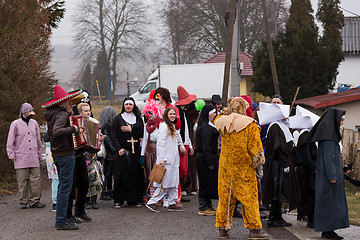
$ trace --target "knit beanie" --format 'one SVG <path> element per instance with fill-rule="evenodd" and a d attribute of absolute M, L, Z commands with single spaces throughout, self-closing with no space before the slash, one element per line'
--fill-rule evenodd
<path fill-rule="evenodd" d="M 19 117 L 20 119 L 22 115 L 28 112 L 33 110 L 33 108 L 31 104 L 27 103 L 24 103 L 21 105 Z"/>

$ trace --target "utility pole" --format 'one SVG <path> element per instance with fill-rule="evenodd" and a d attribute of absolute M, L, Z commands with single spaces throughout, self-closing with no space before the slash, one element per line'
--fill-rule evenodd
<path fill-rule="evenodd" d="M 240 74 L 241 72 L 239 68 L 240 64 L 239 62 L 240 50 L 240 7 L 239 0 L 236 0 L 235 5 L 235 10 L 236 12 L 234 21 L 235 23 L 233 29 L 233 38 L 231 56 L 231 65 L 230 70 L 231 68 L 230 79 L 230 95 L 231 97 L 235 97 L 240 95 L 240 80 L 241 82 Z"/>
<path fill-rule="evenodd" d="M 280 94 L 280 92 L 276 67 L 273 50 L 273 47 L 270 33 L 270 29 L 268 19 L 266 4 L 265 0 L 262 0 L 263 13 L 264 17 L 265 30 L 267 39 L 268 48 L 270 60 L 272 74 L 274 87 L 275 94 L 281 95 Z"/>
<path fill-rule="evenodd" d="M 225 105 L 227 105 L 227 101 L 229 84 L 230 67 L 231 59 L 231 54 L 233 38 L 233 32 L 235 13 L 235 7 L 236 3 L 235 0 L 230 0 L 229 5 L 229 10 L 228 29 L 228 33 L 226 47 L 225 67 L 224 72 L 223 86 L 222 97 L 223 100 Z"/>

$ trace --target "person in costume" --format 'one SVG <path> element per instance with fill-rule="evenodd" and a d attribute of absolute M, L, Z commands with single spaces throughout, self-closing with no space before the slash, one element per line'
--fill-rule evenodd
<path fill-rule="evenodd" d="M 112 123 L 116 116 L 116 112 L 115 108 L 111 107 L 104 107 L 101 112 L 99 119 L 99 123 L 101 127 L 101 131 L 103 135 L 107 136 L 104 141 L 104 145 L 106 154 L 105 158 L 103 160 L 103 166 L 105 178 L 104 183 L 104 188 L 100 199 L 105 200 L 111 200 L 113 197 L 113 171 L 114 161 L 118 154 L 112 141 L 115 137 L 112 126 Z"/>
<path fill-rule="evenodd" d="M 87 208 L 98 209 L 97 199 L 97 195 L 102 192 L 103 187 L 102 186 L 103 182 L 102 179 L 104 178 L 103 173 L 102 165 L 97 159 L 96 153 L 91 153 L 83 151 L 79 154 L 83 156 L 83 160 L 85 160 L 87 173 L 88 177 L 88 188 L 86 196 L 88 205 Z M 87 103 L 80 103 L 77 107 L 80 114 L 84 120 L 96 123 L 96 124 L 100 123 L 96 119 L 92 118 L 91 115 L 90 105 Z M 101 134 L 100 135 L 100 141 L 104 140 L 106 136 Z"/>
<path fill-rule="evenodd" d="M 214 94 L 211 99 L 211 103 L 214 107 L 216 111 L 216 113 L 218 116 L 221 112 L 223 107 L 223 102 L 222 98 L 218 95 Z"/>
<path fill-rule="evenodd" d="M 66 219 L 70 193 L 72 189 L 75 162 L 74 151 L 72 145 L 72 134 L 78 131 L 78 126 L 70 126 L 68 118 L 72 113 L 73 104 L 72 99 L 81 94 L 81 90 L 76 90 L 68 93 L 58 85 L 54 85 L 54 97 L 44 102 L 41 106 L 46 109 L 44 116 L 47 123 L 52 155 L 58 172 L 59 182 L 57 197 L 57 202 L 56 221 L 55 225 L 58 230 L 77 230 L 79 226 Z"/>
<path fill-rule="evenodd" d="M 187 173 L 183 181 L 182 186 L 182 190 L 186 192 L 188 196 L 189 195 L 196 195 L 198 190 L 198 178 L 196 156 L 195 154 L 188 156 L 188 166 Z M 194 127 L 196 123 L 197 119 L 198 121 L 200 111 L 196 108 L 195 102 L 193 100 L 187 107 L 185 111 L 185 115 L 188 125 L 189 133 L 189 137 L 191 142 L 194 147 L 195 144 L 195 132 Z M 204 103 L 205 106 L 205 102 L 202 100 Z"/>
<path fill-rule="evenodd" d="M 159 103 L 152 99 L 150 99 L 146 104 L 143 110 L 143 115 L 147 118 L 147 122 L 145 126 L 143 139 L 142 144 L 141 152 L 141 156 L 144 156 L 144 162 L 145 178 L 146 186 L 150 185 L 149 184 L 149 177 L 154 165 L 156 162 L 156 156 L 157 136 L 158 138 L 160 124 L 162 120 L 163 111 Z M 155 191 L 155 187 L 150 186 L 150 195 Z"/>
<path fill-rule="evenodd" d="M 196 146 L 197 152 L 196 156 L 198 173 L 199 181 L 199 195 L 198 199 L 199 203 L 199 210 L 198 215 L 203 216 L 212 216 L 216 214 L 216 209 L 212 205 L 211 199 L 218 199 L 218 193 L 217 189 L 218 183 L 218 166 L 219 162 L 218 155 L 218 141 L 219 133 L 213 123 L 213 121 L 216 115 L 216 111 L 213 105 L 207 104 L 203 108 L 200 114 L 198 125 L 196 132 Z"/>
<path fill-rule="evenodd" d="M 155 90 L 154 95 L 154 100 L 158 101 L 162 107 L 162 110 L 165 111 L 165 109 L 169 107 L 173 107 L 175 109 L 177 118 L 177 121 L 175 125 L 175 129 L 178 130 L 180 129 L 181 125 L 180 116 L 177 108 L 175 108 L 175 106 L 171 104 L 172 102 L 169 90 L 165 88 L 161 87 L 159 87 Z"/>
<path fill-rule="evenodd" d="M 44 135 L 43 139 L 45 143 L 45 159 L 47 167 L 48 177 L 50 180 L 51 178 L 52 185 L 51 189 L 52 201 L 52 212 L 56 212 L 57 198 L 57 194 L 59 182 L 58 175 L 54 161 L 52 157 L 50 144 L 50 140 L 49 138 L 47 124 L 46 127 L 46 131 Z"/>
<path fill-rule="evenodd" d="M 196 95 L 190 95 L 182 86 L 178 86 L 177 88 L 178 100 L 175 104 L 179 112 L 181 126 L 178 132 L 181 141 L 180 150 L 180 161 L 179 172 L 180 184 L 178 189 L 179 193 L 178 202 L 188 202 L 191 200 L 184 197 L 182 197 L 187 195 L 186 191 L 181 192 L 183 181 L 187 174 L 188 164 L 188 155 L 193 155 L 194 151 L 190 137 L 189 132 L 189 128 L 185 113 L 190 103 L 196 100 Z"/>
<path fill-rule="evenodd" d="M 157 188 L 154 193 L 145 206 L 153 212 L 160 212 L 157 208 L 157 202 L 161 200 L 165 195 L 168 191 L 168 200 L 169 202 L 168 211 L 178 212 L 185 211 L 182 207 L 177 205 L 176 202 L 178 197 L 179 175 L 179 154 L 178 145 L 180 144 L 175 128 L 175 124 L 177 120 L 176 111 L 174 107 L 170 107 L 165 110 L 163 117 L 163 121 L 160 125 L 159 129 L 159 133 L 157 139 L 157 157 L 156 164 L 166 168 L 166 171 L 163 180 L 163 184 L 155 183 L 153 185 Z"/>
<path fill-rule="evenodd" d="M 36 120 L 32 119 L 35 114 L 34 110 L 31 104 L 27 103 L 22 103 L 20 110 L 19 118 L 11 123 L 8 135 L 6 148 L 8 156 L 14 163 L 18 185 L 20 205 L 21 209 L 25 209 L 29 206 L 31 208 L 42 208 L 46 205 L 40 202 L 41 192 L 40 169 L 40 165 L 42 145 L 40 137 L 39 126 Z"/>
<path fill-rule="evenodd" d="M 257 124 L 255 120 L 244 115 L 249 105 L 243 98 L 237 97 L 232 99 L 227 110 L 224 111 L 224 115 L 215 120 L 215 125 L 221 135 L 221 150 L 219 162 L 218 192 L 219 196 L 219 201 L 216 216 L 216 227 L 219 228 L 219 239 L 229 238 L 229 231 L 232 225 L 232 219 L 234 207 L 237 199 L 241 202 L 243 210 L 244 226 L 250 230 L 249 239 L 267 239 L 269 235 L 260 233 L 262 226 L 260 216 L 258 198 L 257 178 L 256 173 L 261 167 L 265 160 Z"/>
<path fill-rule="evenodd" d="M 268 227 L 275 227 L 292 226 L 292 224 L 285 221 L 282 216 L 281 207 L 282 203 L 288 203 L 290 211 L 296 208 L 301 197 L 292 157 L 293 151 L 293 138 L 288 127 L 288 120 L 290 109 L 289 105 L 265 103 L 260 103 L 260 111 L 258 111 L 258 115 L 261 125 L 270 123 L 266 134 L 265 151 L 266 162 L 264 166 L 263 191 L 263 204 L 271 204 L 271 206 L 268 221 L 267 223 Z"/>
<path fill-rule="evenodd" d="M 310 143 L 305 140 L 310 130 L 315 124 L 320 117 L 305 109 L 300 106 L 296 106 L 296 115 L 289 118 L 290 128 L 296 129 L 293 134 L 294 136 L 295 142 L 293 150 L 295 158 L 293 163 L 298 166 L 296 170 L 301 194 L 301 200 L 298 206 L 297 213 L 297 220 L 303 220 L 308 222 L 306 226 L 310 228 L 314 228 L 315 185 L 315 175 L 317 148 L 315 143 Z"/>
<path fill-rule="evenodd" d="M 140 204 L 143 200 L 143 195 L 145 194 L 144 177 L 144 171 L 140 164 L 140 140 L 143 136 L 144 125 L 138 108 L 135 103 L 134 99 L 131 97 L 126 97 L 123 102 L 122 110 L 120 114 L 115 117 L 112 126 L 115 135 L 112 140 L 118 155 L 114 162 L 114 207 L 119 208 L 123 205 L 125 200 L 126 200 L 128 206 L 141 206 Z"/>
<path fill-rule="evenodd" d="M 67 217 L 68 221 L 72 221 L 74 223 L 80 223 L 81 221 L 75 218 L 79 218 L 88 222 L 92 219 L 87 215 L 85 211 L 86 197 L 88 190 L 89 184 L 88 173 L 86 163 L 87 152 L 82 149 L 77 149 L 79 150 L 75 150 L 75 158 L 74 175 L 73 179 L 72 190 L 70 194 L 67 212 Z M 74 216 L 72 212 L 73 201 L 76 197 L 75 205 Z M 81 103 L 77 106 L 80 106 L 85 103 Z"/>
<path fill-rule="evenodd" d="M 344 110 L 333 108 L 329 108 L 327 112 L 321 117 L 309 133 L 306 139 L 310 142 L 318 142 L 318 150 L 316 168 L 315 191 L 315 220 L 314 224 L 315 228 L 315 232 L 322 232 L 321 237 L 328 239 L 344 239 L 333 231 L 335 230 L 349 227 L 348 209 L 347 205 L 344 182 L 343 168 L 340 156 L 340 147 L 339 142 L 341 141 L 342 137 L 340 133 L 340 127 L 341 117 L 346 114 Z"/>

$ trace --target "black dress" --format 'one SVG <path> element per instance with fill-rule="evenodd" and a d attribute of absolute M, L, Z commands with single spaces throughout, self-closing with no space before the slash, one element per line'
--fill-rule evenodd
<path fill-rule="evenodd" d="M 112 123 L 113 130 L 115 135 L 112 141 L 117 152 L 123 148 L 127 151 L 122 157 L 117 154 L 114 160 L 113 172 L 114 180 L 114 203 L 118 203 L 123 204 L 126 199 L 128 205 L 136 205 L 142 201 L 142 197 L 145 192 L 144 176 L 144 172 L 140 164 L 140 139 L 143 135 L 144 126 L 141 118 L 137 116 L 135 124 L 129 124 L 132 128 L 132 132 L 123 132 L 121 129 L 122 126 L 126 126 L 128 124 L 119 113 Z M 129 140 L 134 140 L 134 148 Z"/>
<path fill-rule="evenodd" d="M 206 201 L 211 204 L 210 199 L 218 199 L 218 167 L 219 161 L 217 153 L 218 153 L 218 141 L 219 133 L 216 128 L 207 124 L 202 124 L 197 128 L 196 133 L 196 147 L 197 155 L 196 153 L 197 166 L 199 181 L 199 210 L 202 211 L 206 210 L 208 206 L 203 206 L 202 201 Z M 208 168 L 211 166 L 215 167 L 212 169 Z"/>

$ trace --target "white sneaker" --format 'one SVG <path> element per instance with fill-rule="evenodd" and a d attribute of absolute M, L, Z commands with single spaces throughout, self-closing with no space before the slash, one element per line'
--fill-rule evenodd
<path fill-rule="evenodd" d="M 181 194 L 183 196 L 187 196 L 187 192 L 186 191 L 182 191 Z"/>
<path fill-rule="evenodd" d="M 197 192 L 190 192 L 190 195 L 197 195 Z"/>
<path fill-rule="evenodd" d="M 163 206 L 164 208 L 168 208 L 169 204 L 168 199 L 163 199 Z"/>

